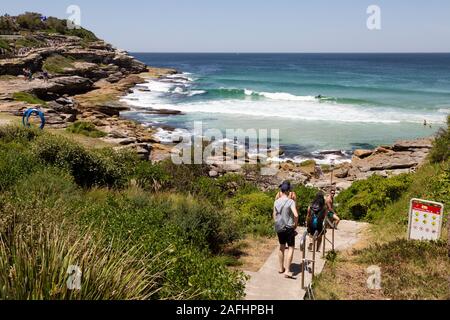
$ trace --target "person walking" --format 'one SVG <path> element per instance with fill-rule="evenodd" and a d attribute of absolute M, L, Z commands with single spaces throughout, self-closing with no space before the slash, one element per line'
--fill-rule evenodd
<path fill-rule="evenodd" d="M 328 213 L 328 217 L 333 225 L 336 230 L 340 222 L 340 218 L 334 208 L 334 199 L 336 194 L 336 190 L 333 189 L 327 197 L 326 200 L 326 204 Z"/>
<path fill-rule="evenodd" d="M 280 199 L 283 195 L 283 193 L 281 190 L 284 188 L 289 190 L 289 198 L 294 201 L 296 202 L 297 201 L 297 197 L 296 193 L 292 191 L 292 187 L 290 182 L 289 181 L 285 181 L 279 186 L 280 190 L 277 194 L 275 200 L 276 200 Z"/>
<path fill-rule="evenodd" d="M 294 254 L 295 244 L 296 230 L 298 226 L 298 222 L 299 216 L 296 207 L 296 203 L 293 199 L 289 198 L 291 191 L 289 184 L 283 184 L 281 187 L 281 197 L 274 202 L 273 218 L 275 222 L 275 229 L 277 233 L 280 245 L 279 256 L 279 264 L 280 266 L 279 273 L 284 274 L 286 278 L 295 279 L 291 270 L 292 263 Z M 287 268 L 285 268 L 285 256 L 286 246 L 288 247 L 287 262 Z"/>
<path fill-rule="evenodd" d="M 308 208 L 306 222 L 308 235 L 312 238 L 315 236 L 318 236 L 317 241 L 317 247 L 313 249 L 313 243 L 311 242 L 309 246 L 309 251 L 315 250 L 319 252 L 322 241 L 323 233 L 322 235 L 324 220 L 326 215 L 326 211 L 325 198 L 323 193 L 319 192 L 310 207 Z"/>

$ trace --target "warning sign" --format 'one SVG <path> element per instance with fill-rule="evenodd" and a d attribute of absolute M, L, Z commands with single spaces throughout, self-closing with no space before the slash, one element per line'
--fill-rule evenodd
<path fill-rule="evenodd" d="M 418 199 L 412 199 L 411 201 L 409 221 L 408 238 L 411 240 L 440 240 L 443 221 L 444 208 L 444 204 Z"/>

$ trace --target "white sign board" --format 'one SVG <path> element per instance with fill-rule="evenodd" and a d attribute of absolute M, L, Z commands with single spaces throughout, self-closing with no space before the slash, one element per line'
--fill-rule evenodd
<path fill-rule="evenodd" d="M 408 239 L 411 240 L 436 240 L 440 239 L 443 222 L 444 208 L 444 204 L 418 199 L 412 199 L 411 201 L 409 218 Z"/>

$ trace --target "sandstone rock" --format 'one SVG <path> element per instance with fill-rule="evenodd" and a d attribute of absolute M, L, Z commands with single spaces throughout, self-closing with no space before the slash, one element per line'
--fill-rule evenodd
<path fill-rule="evenodd" d="M 93 107 L 94 110 L 104 114 L 111 117 L 112 116 L 119 116 L 121 112 L 130 110 L 129 109 L 129 107 L 119 102 L 112 102 L 110 103 L 100 104 Z"/>
<path fill-rule="evenodd" d="M 116 142 L 121 145 L 126 145 L 135 144 L 137 141 L 137 139 L 133 137 L 127 137 L 129 138 L 120 139 L 116 139 Z"/>
<path fill-rule="evenodd" d="M 59 113 L 71 114 L 75 115 L 77 114 L 77 110 L 75 109 L 74 109 L 73 105 L 67 104 L 61 104 L 57 101 L 52 101 L 47 103 L 47 107 L 51 108 L 52 109 Z"/>
<path fill-rule="evenodd" d="M 352 186 L 352 182 L 340 182 L 336 184 L 336 188 L 339 192 L 342 191 L 343 191 L 351 187 Z"/>
<path fill-rule="evenodd" d="M 354 151 L 354 156 L 355 156 L 361 159 L 371 156 L 374 152 L 373 150 L 369 150 L 359 149 Z"/>
<path fill-rule="evenodd" d="M 340 178 L 344 178 L 348 177 L 349 173 L 349 168 L 343 167 L 345 168 L 341 168 L 335 171 L 335 177 Z"/>
<path fill-rule="evenodd" d="M 416 167 L 419 163 L 412 157 L 412 153 L 408 152 L 396 152 L 392 154 L 375 154 L 367 158 L 353 161 L 353 164 L 357 166 L 362 172 L 387 170 L 402 169 Z"/>
<path fill-rule="evenodd" d="M 71 123 L 76 121 L 77 119 L 76 114 L 60 114 L 61 118 L 66 122 L 70 122 Z"/>
<path fill-rule="evenodd" d="M 283 155 L 285 154 L 283 153 L 285 153 L 283 149 L 279 148 L 278 149 L 268 150 L 267 154 L 269 158 L 279 157 Z"/>
<path fill-rule="evenodd" d="M 87 92 L 91 90 L 94 83 L 89 79 L 77 76 L 65 76 L 52 79 L 48 82 L 37 82 L 43 85 L 33 87 L 28 91 L 43 99 L 51 100 L 57 97 L 58 94 L 60 96 L 65 94 L 74 95 Z"/>
<path fill-rule="evenodd" d="M 394 152 L 395 151 L 404 151 L 412 149 L 431 149 L 433 145 L 433 139 L 429 138 L 424 138 L 426 139 L 406 140 L 397 141 L 393 147 Z"/>
<path fill-rule="evenodd" d="M 136 139 L 138 139 L 138 142 L 143 143 L 161 143 L 160 139 L 157 138 L 152 136 L 140 136 Z"/>
<path fill-rule="evenodd" d="M 155 109 L 153 110 L 148 111 L 144 112 L 147 114 L 162 115 L 181 115 L 182 113 L 182 112 L 177 110 L 161 109 Z"/>

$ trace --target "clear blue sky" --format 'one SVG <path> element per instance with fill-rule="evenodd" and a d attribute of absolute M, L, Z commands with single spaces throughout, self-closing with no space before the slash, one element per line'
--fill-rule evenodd
<path fill-rule="evenodd" d="M 100 37 L 119 47 L 130 51 L 151 52 L 450 52 L 450 0 L 444 0 L 128 0 L 124 1 L 90 0 L 2 0 L 0 13 L 17 14 L 26 11 L 33 11 L 62 18 L 67 17 L 66 8 L 72 4 L 79 5 L 82 11 L 82 26 L 93 31 Z M 381 6 L 382 31 L 369 31 L 366 26 L 367 14 L 367 7 L 373 4 Z"/>

